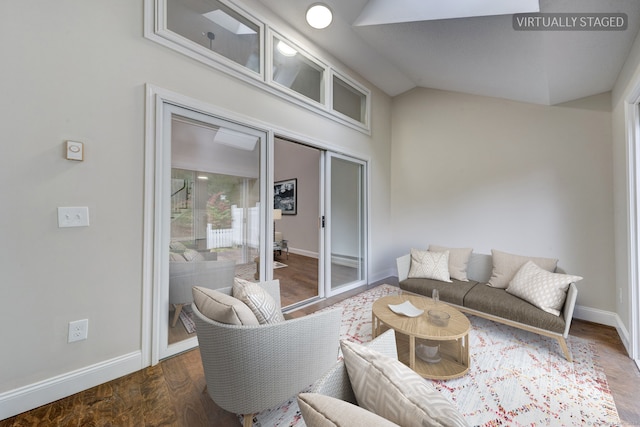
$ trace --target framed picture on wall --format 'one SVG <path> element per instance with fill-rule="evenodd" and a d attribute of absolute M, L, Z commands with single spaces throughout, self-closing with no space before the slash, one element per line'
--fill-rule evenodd
<path fill-rule="evenodd" d="M 283 215 L 297 215 L 297 179 L 292 179 L 276 182 L 274 184 L 274 209 L 281 209 Z"/>

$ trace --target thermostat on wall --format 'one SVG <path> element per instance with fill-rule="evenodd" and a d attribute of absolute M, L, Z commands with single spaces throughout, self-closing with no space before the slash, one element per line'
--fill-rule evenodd
<path fill-rule="evenodd" d="M 84 160 L 84 156 L 83 143 L 74 141 L 66 141 L 66 159 L 73 160 L 82 161 Z"/>

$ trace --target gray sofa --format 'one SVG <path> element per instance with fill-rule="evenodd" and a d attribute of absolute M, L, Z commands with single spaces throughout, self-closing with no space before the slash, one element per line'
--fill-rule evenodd
<path fill-rule="evenodd" d="M 490 278 L 492 273 L 493 264 L 491 255 L 472 253 L 467 266 L 467 272 L 468 282 L 454 279 L 449 283 L 437 280 L 421 278 L 408 278 L 412 257 L 408 254 L 397 258 L 397 264 L 399 285 L 402 290 L 412 293 L 430 297 L 434 289 L 438 290 L 440 299 L 459 309 L 460 311 L 553 338 L 557 340 L 567 360 L 571 362 L 572 358 L 566 343 L 575 306 L 578 290 L 574 283 L 570 284 L 564 305 L 559 316 L 546 312 L 522 299 L 511 294 L 502 289 L 491 287 L 486 285 Z"/>

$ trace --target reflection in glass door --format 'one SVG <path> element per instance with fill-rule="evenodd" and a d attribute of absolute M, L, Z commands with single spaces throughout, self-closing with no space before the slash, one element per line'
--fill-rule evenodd
<path fill-rule="evenodd" d="M 168 148 L 163 159 L 163 203 L 158 209 L 162 212 L 162 282 L 160 296 L 160 321 L 165 327 L 161 334 L 161 359 L 196 346 L 195 326 L 191 317 L 192 286 L 201 286 L 213 289 L 232 286 L 234 276 L 254 281 L 258 276 L 256 259 L 260 258 L 261 215 L 261 200 L 264 196 L 260 189 L 261 153 L 266 133 L 181 108 L 169 106 L 164 119 L 164 147 Z"/>
<path fill-rule="evenodd" d="M 327 291 L 327 297 L 347 290 L 366 283 L 366 252 L 367 248 L 366 201 L 366 163 L 350 158 L 327 152 L 327 172 L 328 182 L 327 189 L 326 224 L 327 248 L 326 277 L 330 279 Z"/>

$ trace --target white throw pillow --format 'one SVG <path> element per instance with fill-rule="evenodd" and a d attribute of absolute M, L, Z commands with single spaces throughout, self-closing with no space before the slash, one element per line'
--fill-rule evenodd
<path fill-rule="evenodd" d="M 256 317 L 260 324 L 270 324 L 283 322 L 285 319 L 272 296 L 258 284 L 241 279 L 235 277 L 233 288 L 233 296 L 239 299 L 249 307 Z"/>
<path fill-rule="evenodd" d="M 192 292 L 195 305 L 200 312 L 206 317 L 221 323 L 236 325 L 259 325 L 258 320 L 249 307 L 244 303 L 236 298 L 211 289 L 200 287 L 193 287 Z"/>
<path fill-rule="evenodd" d="M 343 340 L 341 346 L 347 371 L 358 405 L 386 419 L 404 427 L 433 426 L 464 426 L 468 425 L 456 407 L 415 372 L 399 361 L 391 358 L 359 344 Z"/>
<path fill-rule="evenodd" d="M 580 276 L 552 273 L 540 268 L 533 261 L 528 261 L 519 270 L 511 281 L 506 291 L 549 313 L 559 316 L 560 310 L 565 302 L 566 296 L 570 283 L 576 282 L 583 279 Z"/>
<path fill-rule="evenodd" d="M 462 281 L 469 281 L 467 274 L 467 267 L 470 256 L 473 250 L 472 248 L 450 248 L 434 245 L 429 245 L 429 251 L 434 252 L 442 252 L 449 251 L 449 270 L 450 278 Z"/>
<path fill-rule="evenodd" d="M 411 249 L 411 259 L 410 270 L 408 274 L 408 278 L 425 278 L 438 280 L 446 282 L 451 282 L 449 272 L 449 251 L 439 252 L 424 251 L 413 249 Z"/>
<path fill-rule="evenodd" d="M 554 272 L 556 268 L 558 260 L 556 259 L 545 258 L 516 255 L 499 251 L 492 249 L 492 260 L 493 266 L 492 275 L 488 283 L 489 286 L 503 289 L 507 288 L 510 282 L 521 267 L 528 261 L 532 261 L 541 268 L 550 272 Z"/>
<path fill-rule="evenodd" d="M 305 423 L 307 427 L 398 427 L 398 425 L 365 409 L 344 401 L 326 395 L 311 393 L 300 393 L 297 398 L 299 407 Z"/>

